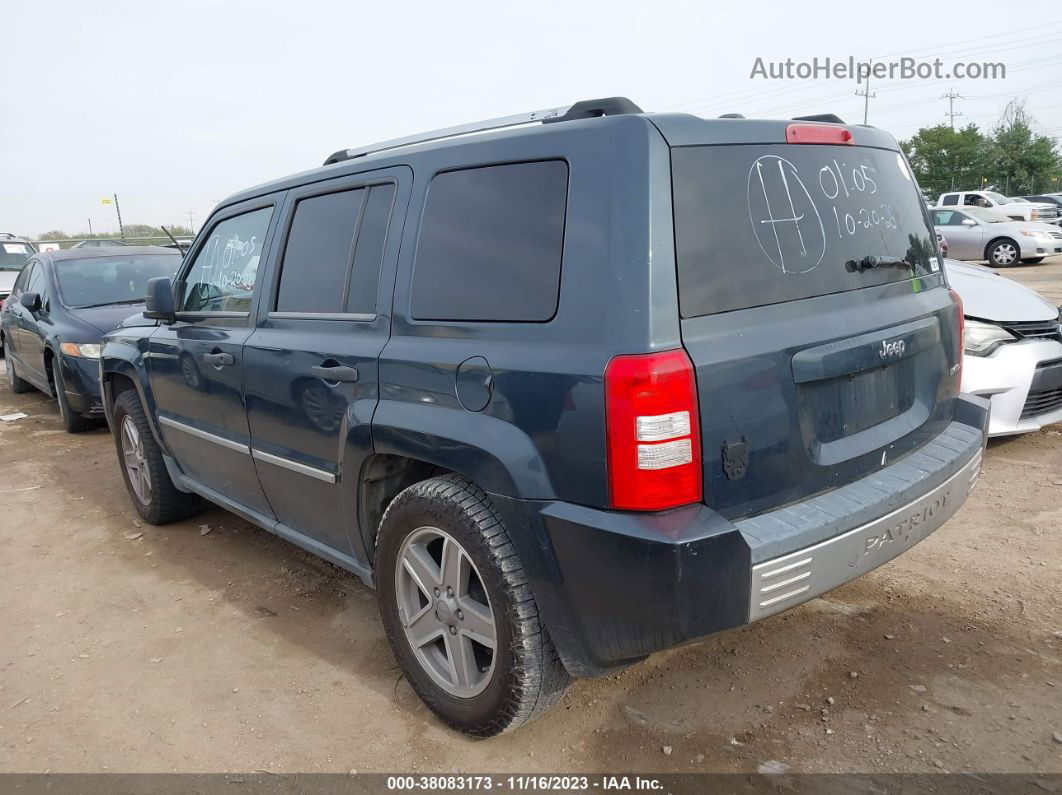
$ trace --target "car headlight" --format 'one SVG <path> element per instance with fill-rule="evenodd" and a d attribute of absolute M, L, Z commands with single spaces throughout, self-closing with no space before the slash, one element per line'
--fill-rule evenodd
<path fill-rule="evenodd" d="M 1024 236 L 1040 239 L 1051 239 L 1051 235 L 1045 231 L 1039 230 L 1034 230 L 1022 229 L 1018 231 Z"/>
<path fill-rule="evenodd" d="M 977 356 L 988 356 L 1003 344 L 1017 341 L 1017 337 L 1001 327 L 991 323 L 965 318 L 965 324 L 963 338 L 963 349 L 966 354 Z"/>
<path fill-rule="evenodd" d="M 88 343 L 84 344 L 76 343 L 62 343 L 60 347 L 62 353 L 73 357 L 84 358 L 98 359 L 100 355 L 101 345 L 97 343 Z"/>

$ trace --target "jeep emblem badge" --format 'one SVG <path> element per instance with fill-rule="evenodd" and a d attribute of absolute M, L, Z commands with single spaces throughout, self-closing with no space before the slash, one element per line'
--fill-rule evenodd
<path fill-rule="evenodd" d="M 879 357 L 883 360 L 902 357 L 905 352 L 906 344 L 903 339 L 892 341 L 882 341 L 881 348 L 878 352 Z"/>

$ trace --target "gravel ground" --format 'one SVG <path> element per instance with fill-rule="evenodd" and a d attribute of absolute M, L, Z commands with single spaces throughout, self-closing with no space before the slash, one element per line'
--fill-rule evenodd
<path fill-rule="evenodd" d="M 28 418 L 0 425 L 3 476 L 0 480 L 0 771 L 570 771 L 939 771 L 1062 772 L 1062 558 L 1057 554 L 1062 508 L 1062 426 L 991 444 L 980 483 L 964 508 L 937 533 L 897 560 L 821 599 L 749 627 L 651 658 L 615 676 L 576 683 L 562 705 L 533 724 L 503 737 L 476 742 L 443 728 L 421 705 L 396 668 L 378 617 L 374 594 L 351 576 L 218 509 L 165 528 L 140 524 L 119 478 L 112 439 L 105 430 L 74 436 L 61 431 L 54 404 L 39 394 L 16 395 L 0 388 L 0 415 L 23 410 Z M 1062 304 L 1062 261 L 1007 272 Z"/>

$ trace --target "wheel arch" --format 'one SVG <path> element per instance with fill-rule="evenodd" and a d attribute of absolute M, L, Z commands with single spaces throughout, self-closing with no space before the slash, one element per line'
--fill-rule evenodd
<path fill-rule="evenodd" d="M 105 413 L 108 423 L 113 428 L 112 417 L 115 402 L 121 394 L 131 389 L 135 391 L 144 408 L 152 434 L 156 441 L 165 452 L 169 452 L 159 431 L 154 409 L 154 402 L 149 398 L 150 392 L 146 383 L 146 375 L 130 361 L 107 356 L 101 363 L 101 390 Z"/>

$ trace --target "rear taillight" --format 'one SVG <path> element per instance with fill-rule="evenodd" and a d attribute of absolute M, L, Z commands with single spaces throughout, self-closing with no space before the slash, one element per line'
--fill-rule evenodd
<path fill-rule="evenodd" d="M 654 511 L 700 501 L 702 496 L 702 477 L 697 395 L 693 366 L 683 349 L 658 353 L 615 357 L 608 364 L 605 374 L 608 462 L 611 506 L 616 509 Z"/>
<path fill-rule="evenodd" d="M 956 306 L 958 317 L 957 370 L 957 380 L 956 378 L 957 389 L 961 387 L 964 345 L 964 308 L 962 300 L 959 294 L 953 289 L 948 289 L 953 302 Z"/>
<path fill-rule="evenodd" d="M 791 124 L 786 127 L 786 141 L 790 144 L 818 144 L 855 145 L 852 134 L 848 129 L 839 126 L 824 124 Z"/>

